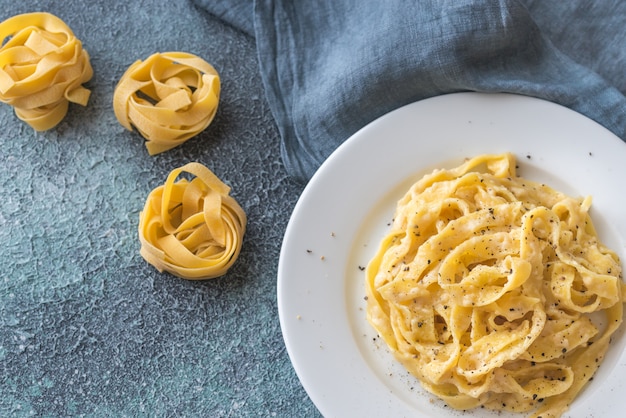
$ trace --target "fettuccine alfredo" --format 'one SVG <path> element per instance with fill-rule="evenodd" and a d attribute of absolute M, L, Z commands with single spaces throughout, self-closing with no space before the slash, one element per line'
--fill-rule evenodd
<path fill-rule="evenodd" d="M 367 318 L 400 362 L 432 393 L 454 408 L 464 410 L 482 406 L 490 409 L 532 413 L 534 417 L 560 417 L 593 376 L 607 351 L 611 337 L 621 324 L 625 290 L 620 262 L 616 254 L 600 242 L 589 215 L 591 199 L 570 197 L 547 186 L 517 176 L 515 157 L 510 154 L 477 156 L 452 169 L 435 171 L 416 182 L 398 203 L 392 226 L 366 270 Z"/>

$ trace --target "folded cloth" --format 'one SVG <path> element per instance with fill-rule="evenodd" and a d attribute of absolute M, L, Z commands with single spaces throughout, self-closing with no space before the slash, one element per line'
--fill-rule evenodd
<path fill-rule="evenodd" d="M 405 104 L 441 94 L 463 91 L 516 93 L 545 99 L 568 107 L 600 123 L 620 137 L 626 140 L 626 3 L 620 0 L 551 2 L 527 0 L 389 0 L 382 2 L 364 2 L 360 0 L 328 0 L 306 1 L 278 0 L 195 0 L 201 7 L 255 36 L 261 73 L 268 101 L 282 138 L 282 157 L 288 173 L 302 181 L 308 180 L 328 156 L 353 133 L 378 117 Z"/>

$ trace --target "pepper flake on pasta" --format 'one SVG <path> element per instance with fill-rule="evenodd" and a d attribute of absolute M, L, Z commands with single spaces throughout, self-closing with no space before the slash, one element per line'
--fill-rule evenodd
<path fill-rule="evenodd" d="M 193 54 L 182 52 L 154 53 L 144 61 L 139 60 L 132 64 L 123 75 L 114 91 L 113 105 L 115 114 L 120 124 L 132 132 L 134 126 L 147 141 L 145 145 L 151 156 L 174 148 L 203 131 L 212 121 L 217 111 L 220 92 L 220 78 L 213 66 Z"/>
<path fill-rule="evenodd" d="M 91 92 L 81 85 L 90 80 L 93 75 L 88 53 L 82 48 L 82 44 L 67 25 L 59 18 L 49 13 L 27 13 L 14 16 L 0 23 L 0 39 L 3 43 L 0 49 L 0 101 L 13 106 L 17 116 L 38 131 L 48 130 L 56 126 L 66 115 L 70 102 L 86 106 Z"/>
<path fill-rule="evenodd" d="M 230 190 L 214 173 L 200 163 L 193 162 L 171 171 L 164 185 L 158 187 L 149 194 L 140 218 L 138 231 L 141 244 L 140 253 L 145 260 L 161 271 L 166 271 L 183 279 L 198 280 L 214 278 L 224 275 L 237 259 L 241 249 L 247 221 L 246 214 L 234 198 L 229 196 Z M 189 173 L 193 179 L 182 178 L 176 181 L 182 173 Z"/>

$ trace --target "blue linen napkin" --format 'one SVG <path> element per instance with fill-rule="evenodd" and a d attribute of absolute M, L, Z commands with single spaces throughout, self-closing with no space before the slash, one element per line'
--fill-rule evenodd
<path fill-rule="evenodd" d="M 380 116 L 403 105 L 433 96 L 460 91 L 506 92 L 538 97 L 566 106 L 600 123 L 620 137 L 626 138 L 626 2 L 620 0 L 551 2 L 536 0 L 389 0 L 385 1 L 337 0 L 297 1 L 287 0 L 195 0 L 198 5 L 256 38 L 259 63 L 267 98 L 282 138 L 282 157 L 288 172 L 297 179 L 307 181 L 336 147 L 359 129 Z"/>

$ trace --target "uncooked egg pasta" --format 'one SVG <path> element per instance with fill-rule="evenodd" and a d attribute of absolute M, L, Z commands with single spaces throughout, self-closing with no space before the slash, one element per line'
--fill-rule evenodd
<path fill-rule="evenodd" d="M 0 49 L 0 100 L 14 107 L 16 115 L 37 131 L 44 131 L 54 127 L 66 116 L 70 102 L 86 106 L 90 96 L 90 91 L 81 85 L 91 79 L 93 73 L 88 54 L 82 47 L 82 43 L 62 20 L 50 13 L 27 13 L 11 17 L 0 24 L 0 40 L 4 43 Z"/>
<path fill-rule="evenodd" d="M 154 53 L 144 61 L 138 60 L 129 67 L 120 80 L 114 91 L 113 106 L 116 117 L 122 126 L 132 131 L 134 126 L 146 140 L 145 145 L 150 155 L 154 155 L 176 147 L 207 128 L 212 121 L 217 111 L 220 92 L 220 81 L 218 73 L 210 64 L 195 55 L 184 52 Z"/>
<path fill-rule="evenodd" d="M 166 271 L 181 278 L 194 280 L 214 278 L 224 275 L 237 259 L 241 249 L 247 221 L 246 214 L 234 198 L 229 195 L 231 189 L 206 167 L 201 164 L 193 162 L 171 171 L 164 185 L 155 188 L 149 195 L 140 216 L 138 232 L 141 245 L 140 253 L 146 261 L 161 271 Z M 177 180 L 182 173 L 193 176 L 191 180 L 184 178 Z"/>
<path fill-rule="evenodd" d="M 559 417 L 596 372 L 608 348 L 611 336 L 621 324 L 625 290 L 618 256 L 600 242 L 589 215 L 591 198 L 572 198 L 549 187 L 516 176 L 515 159 L 511 154 L 477 156 L 450 170 L 437 170 L 416 182 L 398 203 L 392 226 L 366 270 L 367 318 L 400 362 L 421 381 L 423 387 L 454 408 L 464 410 L 482 406 L 491 409 L 533 413 L 533 417 Z"/>

